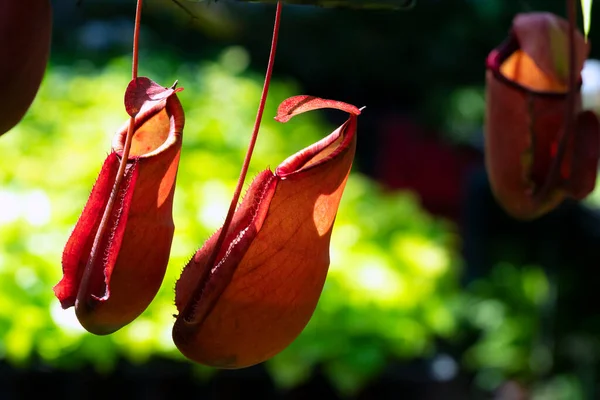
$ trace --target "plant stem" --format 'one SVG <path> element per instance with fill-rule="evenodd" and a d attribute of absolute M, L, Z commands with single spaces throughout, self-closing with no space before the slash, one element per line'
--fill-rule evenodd
<path fill-rule="evenodd" d="M 139 46 L 139 39 L 140 27 L 141 15 L 143 0 L 137 0 L 136 13 L 134 30 L 132 58 L 132 80 L 137 79 L 138 73 Z"/>
<path fill-rule="evenodd" d="M 281 16 L 281 2 L 277 2 L 274 26 L 268 64 L 261 96 L 257 114 L 252 134 L 248 148 L 242 167 L 240 174 L 227 215 L 220 233 L 213 251 L 208 259 L 207 263 L 211 268 L 215 266 L 217 257 L 223 244 L 234 215 L 243 187 L 248 170 L 253 151 L 256 143 L 268 93 L 275 58 L 279 28 Z"/>
<path fill-rule="evenodd" d="M 576 19 L 577 9 L 575 0 L 566 0 L 568 24 L 567 42 L 568 48 L 568 69 L 567 82 L 568 86 L 567 90 L 565 106 L 565 117 L 563 134 L 560 140 L 556 155 L 554 159 L 548 176 L 540 191 L 536 195 L 537 201 L 544 201 L 554 187 L 555 183 L 559 178 L 561 166 L 565 155 L 566 149 L 574 133 L 575 125 L 575 110 L 577 90 L 576 73 L 575 69 L 576 65 L 575 32 L 577 25 Z"/>
<path fill-rule="evenodd" d="M 197 19 L 196 15 L 194 14 L 178 0 L 172 0 L 175 4 L 190 16 L 192 20 Z"/>
<path fill-rule="evenodd" d="M 106 206 L 100 223 L 90 252 L 90 256 L 87 262 L 80 285 L 80 293 L 82 287 L 85 293 L 87 289 L 93 266 L 98 256 L 100 243 L 108 228 L 108 223 L 118 195 L 120 185 L 124 176 L 130 151 L 135 123 L 135 117 L 130 117 L 128 129 L 118 171 Z M 133 43 L 132 70 L 132 80 L 137 79 L 138 71 L 139 36 L 141 15 L 143 0 L 137 1 Z"/>
<path fill-rule="evenodd" d="M 575 118 L 575 101 L 577 89 L 576 86 L 575 65 L 576 61 L 575 46 L 576 14 L 577 10 L 575 0 L 567 0 L 567 12 L 569 25 L 568 34 L 568 48 L 569 46 L 568 57 L 569 68 L 568 75 L 568 90 L 566 102 L 566 131 L 564 137 L 569 138 L 569 136 L 573 134 Z M 563 154 L 567 140 L 563 138 L 564 145 L 562 146 Z"/>

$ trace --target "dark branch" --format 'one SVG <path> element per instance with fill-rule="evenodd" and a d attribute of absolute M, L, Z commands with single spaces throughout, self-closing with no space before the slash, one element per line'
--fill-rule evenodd
<path fill-rule="evenodd" d="M 287 4 L 308 5 L 324 7 L 336 7 L 360 9 L 370 9 L 405 10 L 411 8 L 415 5 L 416 0 L 283 0 L 282 2 Z M 239 2 L 254 3 L 276 3 L 278 0 L 235 0 Z M 186 1 L 203 2 L 215 1 L 213 0 L 188 0 Z M 182 0 L 173 0 L 177 3 Z"/>

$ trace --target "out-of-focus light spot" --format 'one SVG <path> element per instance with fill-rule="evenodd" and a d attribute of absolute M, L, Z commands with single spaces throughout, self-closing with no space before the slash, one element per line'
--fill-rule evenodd
<path fill-rule="evenodd" d="M 340 224 L 336 224 L 333 231 L 331 241 L 345 248 L 352 248 L 357 243 L 360 236 L 360 229 L 356 225 L 346 224 L 344 225 Z"/>
<path fill-rule="evenodd" d="M 419 258 L 421 267 L 424 272 L 427 272 L 428 275 L 432 275 L 436 276 L 444 272 L 448 264 L 448 257 L 444 250 L 438 247 L 429 246 L 422 248 L 418 258 Z"/>
<path fill-rule="evenodd" d="M 496 300 L 484 300 L 475 305 L 472 312 L 470 314 L 472 320 L 475 325 L 484 329 L 491 330 L 495 329 L 502 325 L 505 319 L 505 308 L 503 304 Z"/>
<path fill-rule="evenodd" d="M 177 313 L 177 309 L 173 303 L 164 303 L 162 304 L 158 303 L 153 307 L 152 315 L 149 319 L 153 324 L 152 338 L 154 347 L 161 352 L 166 352 L 174 350 L 175 346 L 172 337 L 172 327 L 175 319 L 174 315 Z"/>
<path fill-rule="evenodd" d="M 17 220 L 21 213 L 21 203 L 17 194 L 9 191 L 4 191 L 0 190 L 0 224 L 8 224 L 13 222 Z"/>
<path fill-rule="evenodd" d="M 173 350 L 175 346 L 174 345 L 172 337 L 172 324 L 163 324 L 158 338 L 158 347 L 165 351 L 168 350 Z"/>
<path fill-rule="evenodd" d="M 429 330 L 412 318 L 400 317 L 394 318 L 394 322 L 390 325 L 386 325 L 384 336 L 388 338 L 392 344 L 392 351 L 403 358 L 415 356 L 422 353 L 428 345 L 428 340 L 427 338 Z"/>
<path fill-rule="evenodd" d="M 74 307 L 71 307 L 65 310 L 61 306 L 58 300 L 54 300 L 50 306 L 50 313 L 54 323 L 65 331 L 70 333 L 77 334 L 81 334 L 86 332 L 77 319 Z"/>
<path fill-rule="evenodd" d="M 29 289 L 39 282 L 39 279 L 36 273 L 32 268 L 24 266 L 20 266 L 15 272 L 14 276 L 16 284 L 20 287 L 25 290 Z"/>
<path fill-rule="evenodd" d="M 47 224 L 50 220 L 51 216 L 51 207 L 49 198 L 43 190 L 37 190 L 21 193 L 4 190 L 0 192 L 0 224 L 8 224 L 13 223 L 20 218 L 24 218 L 28 223 L 35 226 L 39 226 Z"/>
<path fill-rule="evenodd" d="M 48 233 L 31 234 L 27 237 L 26 242 L 27 250 L 32 254 L 43 256 L 56 254 L 57 249 L 62 249 L 66 241 L 66 237 L 63 233 L 52 232 Z"/>
<path fill-rule="evenodd" d="M 47 224 L 51 218 L 51 206 L 49 198 L 43 190 L 34 190 L 24 197 L 24 206 L 23 210 L 25 219 L 32 225 L 37 226 L 41 226 Z"/>
<path fill-rule="evenodd" d="M 423 314 L 424 320 L 434 331 L 444 336 L 450 335 L 456 330 L 456 321 L 449 306 L 437 298 L 431 298 L 427 303 Z"/>
<path fill-rule="evenodd" d="M 478 129 L 485 114 L 485 96 L 483 90 L 478 87 L 468 87 L 456 90 L 451 95 L 448 101 L 448 106 L 444 111 L 446 129 L 454 141 L 472 141 Z"/>
<path fill-rule="evenodd" d="M 437 245 L 426 238 L 413 236 L 414 237 L 403 236 L 399 236 L 395 241 L 394 249 L 399 257 L 403 261 L 416 272 L 427 277 L 437 277 L 447 271 L 450 262 L 450 258 L 445 248 Z"/>
<path fill-rule="evenodd" d="M 11 329 L 4 335 L 4 341 L 6 348 L 7 358 L 14 362 L 23 363 L 30 355 L 32 348 L 32 336 L 30 332 L 17 325 L 13 325 Z"/>
<path fill-rule="evenodd" d="M 219 61 L 222 66 L 227 70 L 234 74 L 238 74 L 245 71 L 248 67 L 250 63 L 250 57 L 248 51 L 244 48 L 240 46 L 232 46 L 227 48 L 221 53 Z"/>
<path fill-rule="evenodd" d="M 228 190 L 227 186 L 217 181 L 212 181 L 206 183 L 202 188 L 201 198 L 205 201 L 203 205 L 200 209 L 197 218 L 201 223 L 209 229 L 215 230 L 221 227 L 227 214 L 231 197 L 233 193 Z"/>
<path fill-rule="evenodd" d="M 542 269 L 537 267 L 535 268 L 528 268 L 523 270 L 521 284 L 523 288 L 523 291 L 529 301 L 534 304 L 541 305 L 545 303 L 552 294 L 550 286 L 547 277 Z"/>
<path fill-rule="evenodd" d="M 382 268 L 376 265 L 369 265 L 362 268 L 359 273 L 359 278 L 361 283 L 364 288 L 371 290 L 378 290 L 384 288 L 386 285 L 386 271 Z"/>
<path fill-rule="evenodd" d="M 332 241 L 330 248 L 330 262 L 329 271 L 335 270 L 341 268 L 343 268 L 342 262 L 343 258 L 343 251 L 345 251 L 341 249 Z M 0 261 L 0 266 L 2 265 L 1 262 L 1 258 Z"/>
<path fill-rule="evenodd" d="M 49 337 L 40 337 L 38 341 L 37 348 L 37 352 L 38 350 L 40 356 L 45 360 L 49 361 L 54 360 L 59 357 L 60 357 L 61 353 L 64 349 L 57 345 L 56 339 L 53 337 Z"/>
<path fill-rule="evenodd" d="M 377 263 L 370 263 L 364 265 L 358 269 L 356 276 L 356 282 L 357 287 L 362 289 L 367 294 L 369 299 L 385 302 L 392 302 L 405 292 L 405 285 L 399 275 L 385 265 Z"/>
<path fill-rule="evenodd" d="M 126 330 L 129 342 L 134 343 L 147 342 L 152 340 L 154 331 L 153 327 L 153 323 L 151 321 L 138 318 L 135 322 L 130 325 Z"/>
<path fill-rule="evenodd" d="M 591 110 L 600 115 L 600 60 L 589 59 L 584 62 L 583 69 L 581 73 L 582 79 L 582 86 L 581 90 L 582 100 L 582 107 L 586 110 Z"/>
<path fill-rule="evenodd" d="M 449 381 L 455 378 L 458 372 L 458 366 L 456 362 L 453 358 L 446 354 L 438 354 L 433 360 L 431 364 L 431 374 L 433 378 L 437 381 Z"/>

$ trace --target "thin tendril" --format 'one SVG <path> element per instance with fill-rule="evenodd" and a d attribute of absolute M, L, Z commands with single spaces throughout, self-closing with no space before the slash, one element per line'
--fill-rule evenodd
<path fill-rule="evenodd" d="M 183 10 L 190 16 L 192 20 L 195 20 L 199 18 L 179 1 L 177 0 L 172 0 L 177 6 Z"/>

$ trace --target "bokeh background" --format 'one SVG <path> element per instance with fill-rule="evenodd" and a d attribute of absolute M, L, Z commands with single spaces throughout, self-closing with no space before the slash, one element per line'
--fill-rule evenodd
<path fill-rule="evenodd" d="M 595 399 L 599 394 L 600 319 L 597 291 L 600 235 L 599 192 L 583 203 L 567 203 L 535 222 L 516 222 L 503 213 L 492 198 L 483 165 L 484 61 L 489 51 L 504 39 L 515 13 L 542 10 L 564 15 L 563 0 L 418 0 L 416 7 L 406 12 L 338 10 L 306 6 L 285 6 L 272 86 L 250 177 L 326 135 L 346 118 L 343 113 L 313 112 L 281 125 L 272 120 L 278 104 L 289 96 L 305 93 L 367 107 L 359 119 L 357 158 L 340 207 L 332 238 L 330 270 L 320 303 L 309 325 L 289 348 L 264 364 L 238 371 L 219 371 L 193 364 L 182 357 L 171 342 L 175 282 L 189 257 L 223 222 L 255 117 L 268 55 L 274 6 L 231 1 L 205 2 L 146 0 L 142 22 L 140 73 L 166 86 L 178 79 L 187 118 L 174 207 L 176 230 L 167 275 L 156 299 L 138 320 L 109 337 L 97 337 L 81 329 L 72 310 L 62 310 L 51 289 L 61 276 L 60 255 L 109 150 L 113 132 L 127 119 L 121 100 L 130 76 L 134 0 L 55 0 L 52 57 L 39 93 L 24 121 L 0 140 L 0 399 L 30 398 L 40 392 L 66 399 L 125 398 L 162 399 L 186 396 L 210 399 L 303 399 L 311 397 L 333 399 L 521 399 L 524 392 L 534 399 Z M 592 58 L 600 58 L 594 21 L 600 21 L 597 11 L 592 18 Z"/>

